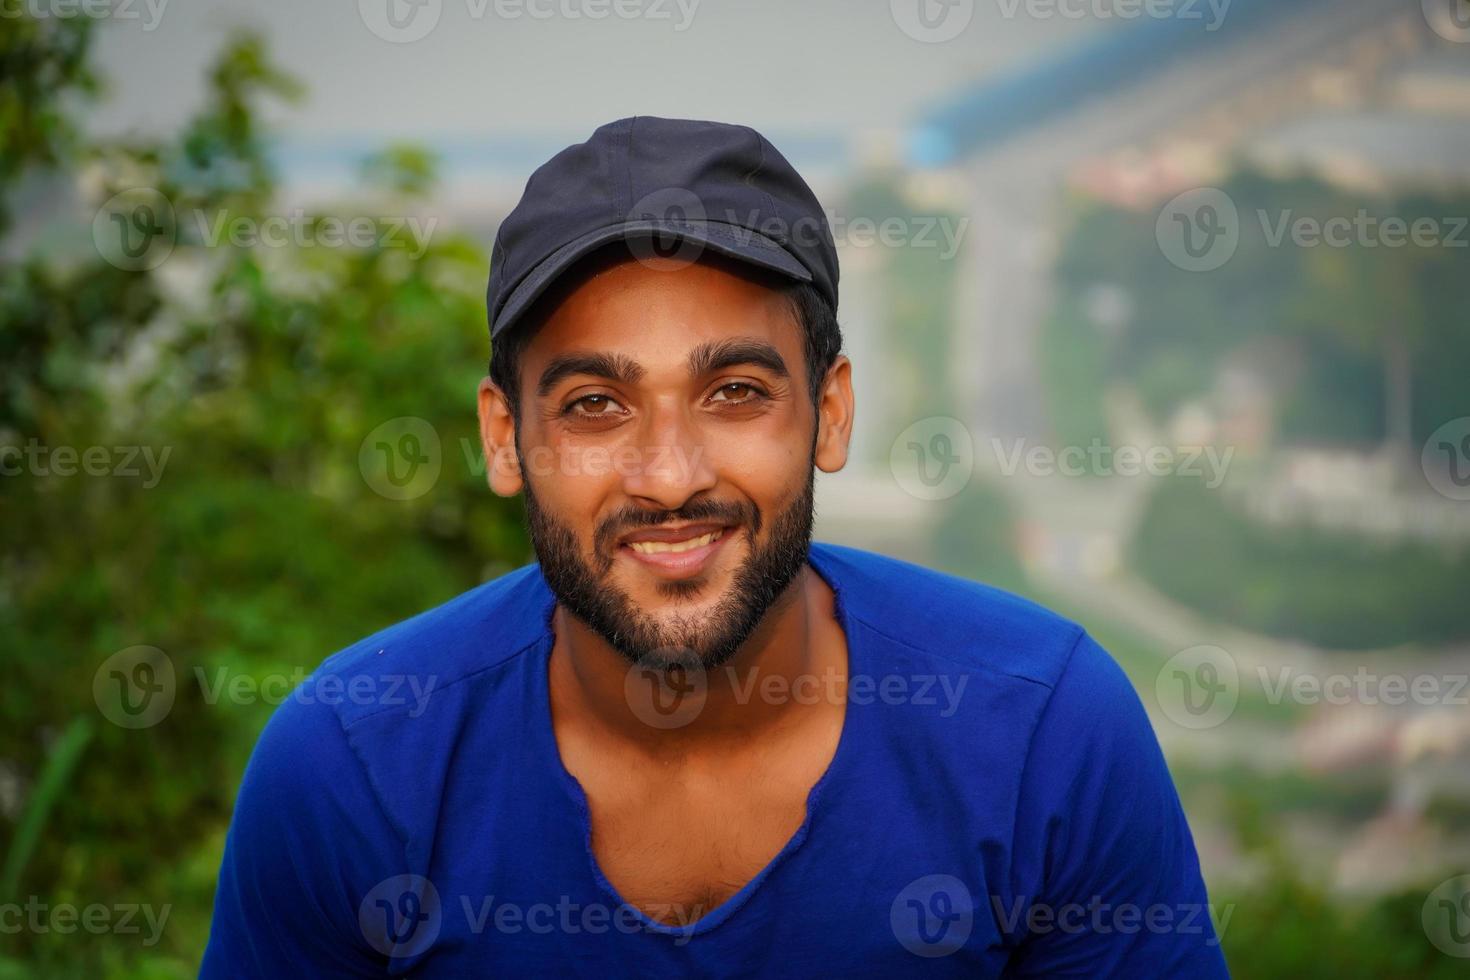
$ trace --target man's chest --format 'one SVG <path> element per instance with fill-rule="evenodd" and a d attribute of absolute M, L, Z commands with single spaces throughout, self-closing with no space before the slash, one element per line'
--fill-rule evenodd
<path fill-rule="evenodd" d="M 491 963 L 496 973 L 552 964 L 573 976 L 587 963 L 625 962 L 625 974 L 788 975 L 798 972 L 893 976 L 916 963 L 914 949 L 945 954 L 925 967 L 954 965 L 980 977 L 992 972 L 998 951 L 990 912 L 985 861 L 1009 826 L 970 799 L 1003 800 L 1009 796 L 991 782 L 1000 769 L 978 751 L 964 778 L 983 781 L 989 792 L 964 793 L 955 768 L 934 764 L 933 746 L 921 738 L 874 740 L 860 720 L 856 730 L 836 729 L 825 753 L 814 753 L 795 769 L 780 764 L 802 756 L 788 748 L 769 757 L 690 771 L 590 752 L 575 738 L 561 744 L 566 773 L 546 782 L 484 776 L 458 781 L 441 816 L 428 875 L 441 891 L 442 929 L 429 975 L 482 972 Z M 818 734 L 804 731 L 796 741 L 821 746 Z M 912 762 L 891 757 L 899 751 L 914 753 Z M 832 757 L 840 734 L 844 752 Z M 919 774 L 920 752 L 930 765 Z"/>
<path fill-rule="evenodd" d="M 755 877 L 780 853 L 805 820 L 807 798 L 812 782 L 789 772 L 758 774 L 744 773 L 658 785 L 644 778 L 620 779 L 614 772 L 583 781 L 590 809 L 592 850 L 602 874 L 624 899 L 654 920 L 674 925 L 690 925 L 724 903 Z"/>
<path fill-rule="evenodd" d="M 498 822 L 478 856 L 459 862 L 444 861 L 433 875 L 440 901 L 438 948 L 423 967 L 425 977 L 555 970 L 564 975 L 592 975 L 586 967 L 595 962 L 600 975 L 901 975 L 919 963 L 937 974 L 993 975 L 1005 954 L 996 945 L 980 848 L 915 804 L 894 805 L 899 792 L 871 798 L 847 781 L 821 788 L 806 826 L 805 796 L 736 784 L 741 793 L 700 795 L 704 805 L 692 806 L 670 794 L 598 794 L 596 778 L 586 779 L 588 822 L 570 802 L 531 821 Z"/>
<path fill-rule="evenodd" d="M 832 762 L 843 732 L 843 706 L 822 705 L 778 721 L 758 737 L 697 743 L 663 743 L 652 749 L 613 744 L 571 723 L 558 731 L 559 751 L 567 771 L 576 779 L 586 800 L 590 846 L 599 872 L 624 900 L 657 922 L 679 926 L 696 923 L 753 881 L 784 850 L 806 821 L 808 798 Z"/>

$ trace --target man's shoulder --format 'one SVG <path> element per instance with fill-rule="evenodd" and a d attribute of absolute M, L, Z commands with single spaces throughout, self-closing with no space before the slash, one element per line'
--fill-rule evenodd
<path fill-rule="evenodd" d="M 881 635 L 928 658 L 946 661 L 963 667 L 989 671 L 1050 687 L 1055 686 L 1085 631 L 1079 624 L 1033 601 L 1000 588 L 879 553 L 828 543 L 813 543 L 811 555 L 815 568 L 839 586 L 839 602 L 848 614 Z"/>
<path fill-rule="evenodd" d="M 536 563 L 514 569 L 454 597 L 444 603 L 372 633 L 327 657 L 303 683 L 303 694 L 334 705 L 344 727 L 376 714 L 413 707 L 416 694 L 420 711 L 432 692 L 442 692 L 470 678 L 482 675 L 515 660 L 545 637 L 554 602 Z"/>

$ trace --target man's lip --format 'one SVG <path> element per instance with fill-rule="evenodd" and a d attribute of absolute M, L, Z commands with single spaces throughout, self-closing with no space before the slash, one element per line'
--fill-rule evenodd
<path fill-rule="evenodd" d="M 636 562 L 652 573 L 667 580 L 681 580 L 688 579 L 703 573 L 717 553 L 733 535 L 734 528 L 715 524 L 712 529 L 725 528 L 716 538 L 708 543 L 680 552 L 641 553 L 625 542 L 617 548 L 620 556 Z"/>
<path fill-rule="evenodd" d="M 654 527 L 638 529 L 625 535 L 619 539 L 619 543 L 625 545 L 635 542 L 657 542 L 670 543 L 683 541 L 726 528 L 730 526 L 719 522 L 701 522 L 672 527 Z"/>

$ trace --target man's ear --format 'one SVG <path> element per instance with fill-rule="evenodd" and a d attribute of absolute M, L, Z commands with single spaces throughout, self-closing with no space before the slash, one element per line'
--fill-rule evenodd
<path fill-rule="evenodd" d="M 482 445 L 487 466 L 487 484 L 498 495 L 509 498 L 522 490 L 523 479 L 515 449 L 515 425 L 507 395 L 486 376 L 480 383 L 478 391 L 478 412 Z"/>
<path fill-rule="evenodd" d="M 851 364 L 846 356 L 838 355 L 827 374 L 817 403 L 818 431 L 815 452 L 815 465 L 824 472 L 837 472 L 847 463 L 854 413 L 854 396 L 851 383 Z"/>

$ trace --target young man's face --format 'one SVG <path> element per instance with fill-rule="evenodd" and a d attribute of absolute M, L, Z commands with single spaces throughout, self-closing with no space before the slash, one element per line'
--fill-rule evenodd
<path fill-rule="evenodd" d="M 492 466 L 491 485 L 502 494 L 524 489 L 531 535 L 545 577 L 559 600 L 635 664 L 714 666 L 727 660 L 804 565 L 812 524 L 813 466 L 835 471 L 845 462 L 852 398 L 846 358 L 833 365 L 816 407 L 808 391 L 803 329 L 783 294 L 727 270 L 723 263 L 631 259 L 608 264 L 573 288 L 532 336 L 520 357 L 521 420 L 515 467 Z M 504 460 L 514 432 L 497 389 L 482 385 L 481 412 L 488 450 Z"/>

